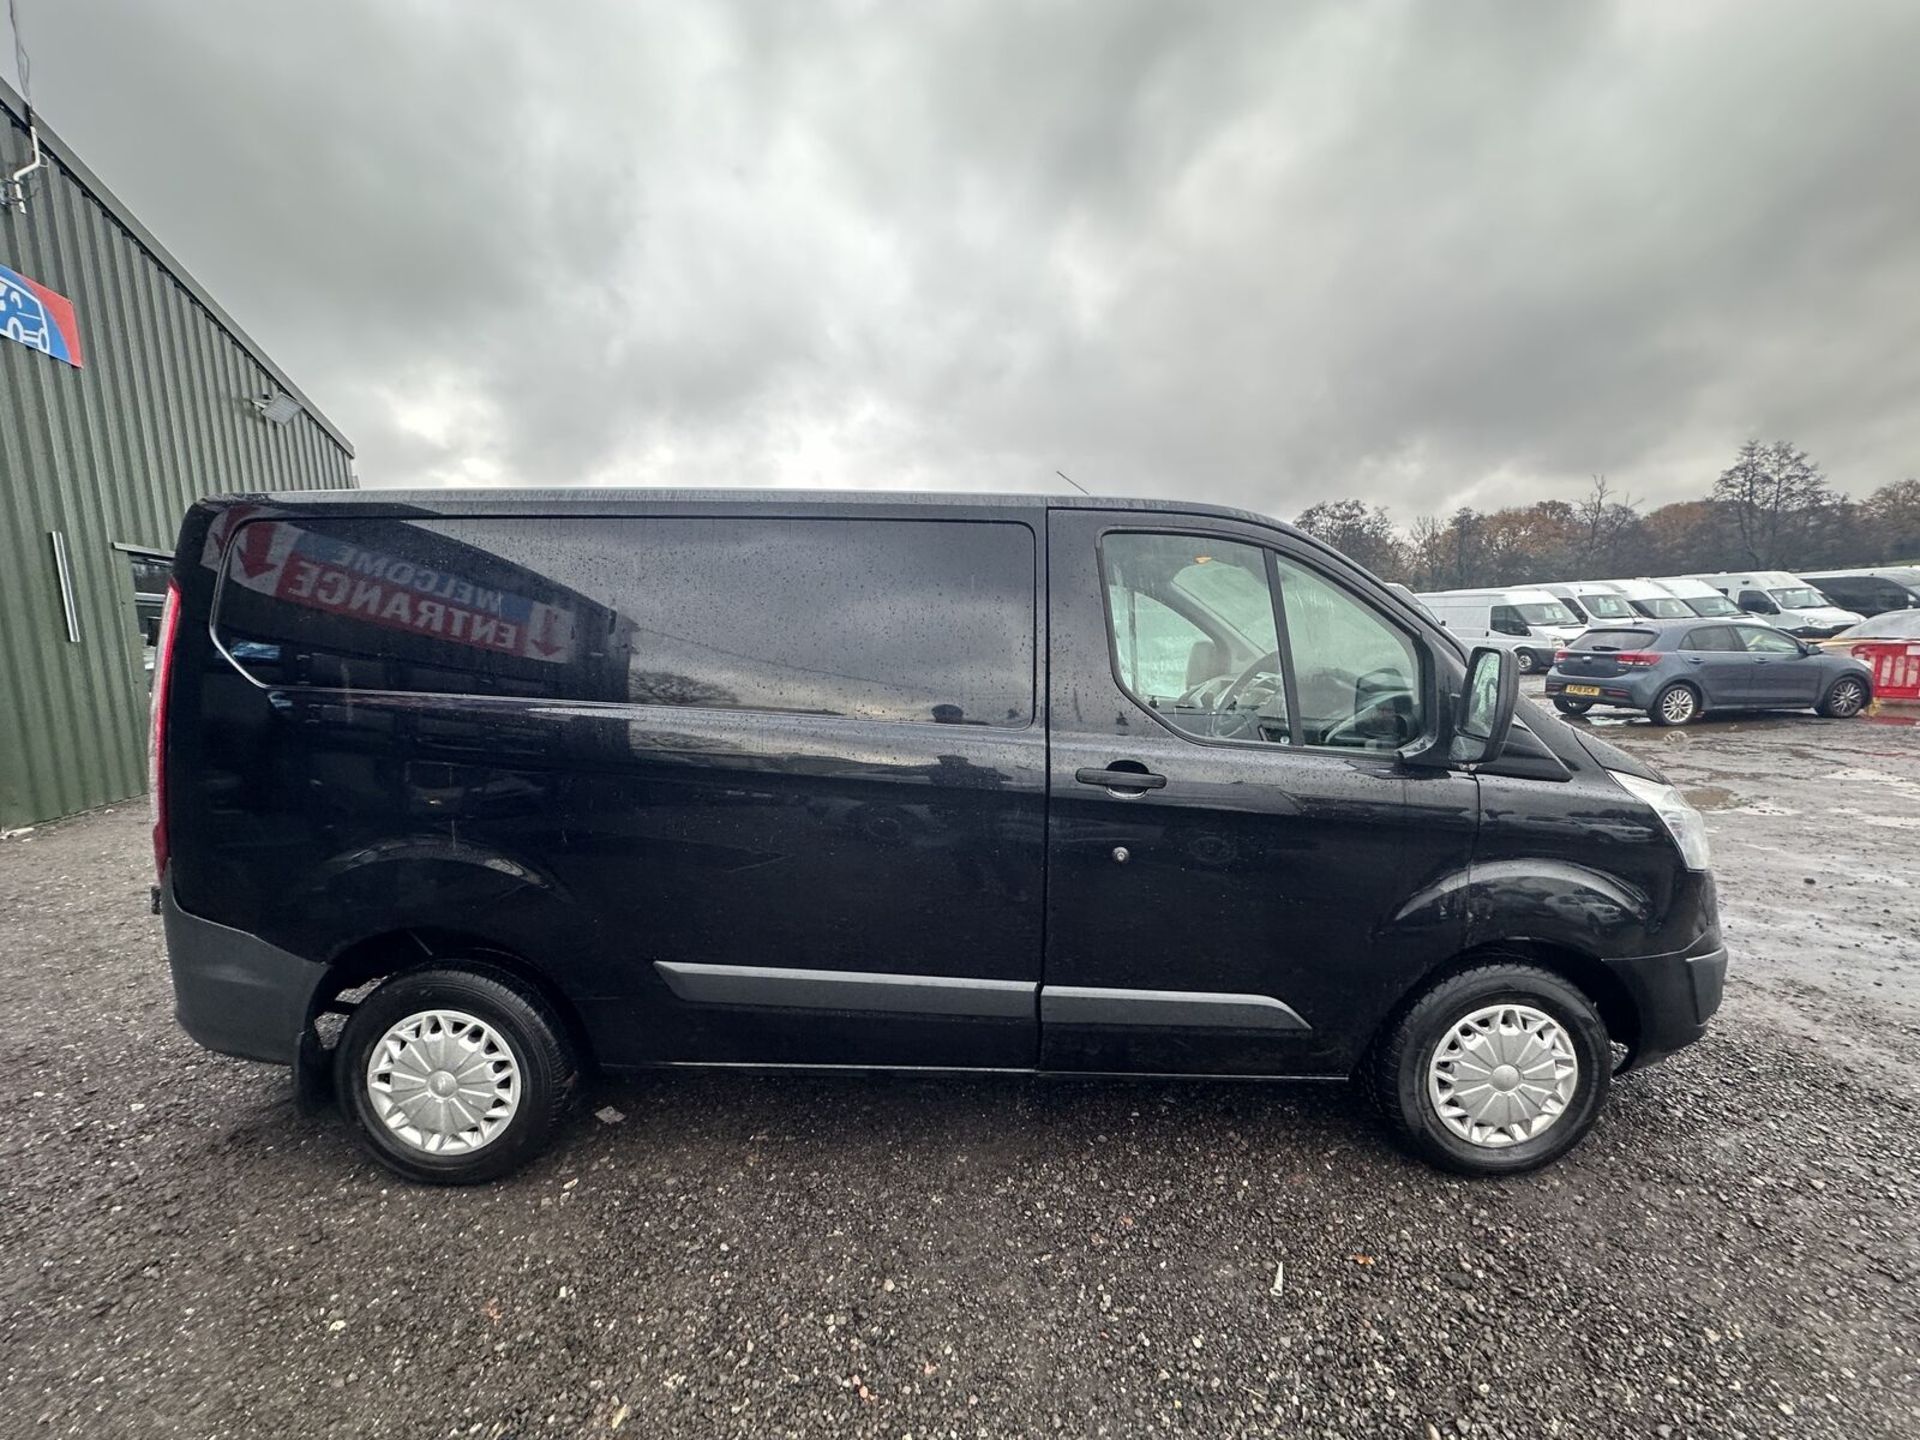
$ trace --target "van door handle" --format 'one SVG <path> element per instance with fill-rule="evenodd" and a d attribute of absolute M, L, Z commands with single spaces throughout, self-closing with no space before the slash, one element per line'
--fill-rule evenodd
<path fill-rule="evenodd" d="M 1165 776 L 1138 768 L 1089 768 L 1076 769 L 1075 778 L 1078 783 L 1119 791 L 1140 791 L 1162 788 L 1168 783 Z"/>

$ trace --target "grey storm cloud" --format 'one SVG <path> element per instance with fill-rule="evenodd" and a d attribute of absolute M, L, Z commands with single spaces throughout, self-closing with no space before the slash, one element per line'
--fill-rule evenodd
<path fill-rule="evenodd" d="M 1028 3 L 350 3 L 282 7 L 252 1 L 18 0 L 37 102 L 50 121 L 359 445 L 362 483 L 643 483 L 1057 489 L 1056 466 L 1097 492 L 1199 496 L 1289 515 L 1318 499 L 1354 494 L 1414 514 L 1572 494 L 1596 471 L 1654 501 L 1699 494 L 1749 435 L 1790 437 L 1858 492 L 1920 469 L 1920 86 L 1920 6 L 1643 0 L 1593 5 Z"/>

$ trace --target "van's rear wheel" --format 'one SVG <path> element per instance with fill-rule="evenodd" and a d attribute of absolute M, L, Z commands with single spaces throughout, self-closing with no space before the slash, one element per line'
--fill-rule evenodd
<path fill-rule="evenodd" d="M 1592 708 L 1594 701 L 1570 699 L 1563 696 L 1556 696 L 1553 700 L 1554 707 L 1561 713 L 1568 715 L 1583 715 Z"/>
<path fill-rule="evenodd" d="M 1473 1175 L 1513 1174 L 1543 1166 L 1573 1148 L 1588 1133 L 1607 1096 L 1613 1063 L 1605 1024 L 1591 1000 L 1571 983 L 1550 971 L 1518 963 L 1491 963 L 1449 976 L 1421 995 L 1385 1031 L 1361 1073 L 1390 1128 L 1412 1151 L 1445 1168 Z"/>
<path fill-rule="evenodd" d="M 348 1020 L 335 1054 L 335 1084 L 343 1108 L 373 1157 L 405 1178 L 429 1183 L 470 1184 L 502 1177 L 540 1152 L 562 1120 L 578 1078 L 564 1027 L 540 995 L 506 970 L 478 966 L 411 971 L 388 980 L 361 1001 Z"/>

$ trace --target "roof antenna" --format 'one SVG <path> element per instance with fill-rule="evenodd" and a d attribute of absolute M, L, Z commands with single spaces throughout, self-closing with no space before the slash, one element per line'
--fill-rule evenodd
<path fill-rule="evenodd" d="M 1062 479 L 1082 494 L 1090 497 L 1090 493 L 1084 487 L 1060 470 L 1056 469 L 1055 473 Z"/>

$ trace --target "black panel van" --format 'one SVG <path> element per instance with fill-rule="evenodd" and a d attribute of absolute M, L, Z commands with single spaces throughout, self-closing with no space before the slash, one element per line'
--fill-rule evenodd
<path fill-rule="evenodd" d="M 1613 1076 L 1699 1038 L 1720 1001 L 1725 964 L 1701 819 L 1657 773 L 1518 698 L 1510 653 L 1465 649 L 1400 594 L 1314 539 L 1257 515 L 1193 504 L 1062 498 L 580 490 L 259 495 L 202 501 L 181 528 L 157 667 L 153 737 L 156 877 L 181 1025 L 205 1047 L 292 1067 L 303 1097 L 332 1092 L 376 1158 L 414 1180 L 466 1183 L 507 1173 L 551 1139 L 583 1073 L 684 1065 L 1359 1079 L 1407 1146 L 1470 1174 L 1525 1171 L 1569 1150 L 1592 1126 Z"/>

